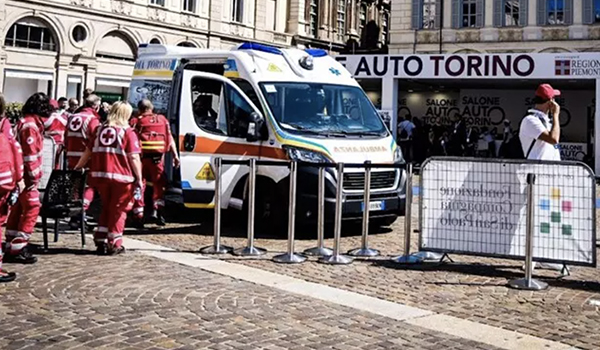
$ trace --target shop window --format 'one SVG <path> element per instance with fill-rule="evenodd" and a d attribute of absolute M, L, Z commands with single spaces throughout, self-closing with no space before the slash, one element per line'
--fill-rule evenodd
<path fill-rule="evenodd" d="M 192 13 L 196 13 L 197 9 L 197 0 L 183 0 L 183 11 Z"/>
<path fill-rule="evenodd" d="M 346 32 L 346 0 L 338 0 L 337 5 L 337 34 L 338 40 L 343 41 L 344 41 L 345 36 Z"/>
<path fill-rule="evenodd" d="M 242 0 L 232 0 L 232 21 L 235 22 L 239 23 L 243 23 L 243 17 L 244 1 Z"/>
<path fill-rule="evenodd" d="M 73 40 L 77 43 L 82 43 L 86 41 L 88 36 L 88 33 L 86 28 L 82 25 L 78 25 L 73 28 L 72 34 Z"/>
<path fill-rule="evenodd" d="M 149 0 L 149 3 L 152 5 L 160 6 L 164 7 L 165 5 L 165 0 Z"/>
<path fill-rule="evenodd" d="M 412 21 L 413 29 L 439 29 L 440 13 L 441 7 L 440 0 L 413 0 L 413 6 Z"/>
<path fill-rule="evenodd" d="M 318 29 L 319 23 L 318 18 L 319 8 L 318 1 L 320 0 L 310 0 L 309 13 L 309 35 L 316 37 L 318 36 Z"/>
<path fill-rule="evenodd" d="M 584 24 L 596 24 L 600 23 L 600 0 L 583 0 L 583 18 Z"/>
<path fill-rule="evenodd" d="M 573 21 L 573 0 L 538 0 L 538 25 L 570 25 Z"/>
<path fill-rule="evenodd" d="M 24 48 L 48 51 L 56 51 L 57 48 L 53 33 L 49 28 L 40 22 L 33 20 L 24 20 L 16 23 L 11 26 L 8 31 L 5 40 L 5 46 Z"/>

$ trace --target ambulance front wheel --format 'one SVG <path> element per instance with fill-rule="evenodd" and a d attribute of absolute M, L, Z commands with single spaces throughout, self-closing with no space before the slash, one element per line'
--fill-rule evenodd
<path fill-rule="evenodd" d="M 284 235 L 288 232 L 286 231 L 287 223 L 287 202 L 281 194 L 280 190 L 276 184 L 268 179 L 257 178 L 255 214 L 255 230 L 257 237 L 264 234 L 269 236 L 276 235 Z M 248 212 L 248 207 L 247 196 L 245 196 L 243 210 L 244 214 Z"/>

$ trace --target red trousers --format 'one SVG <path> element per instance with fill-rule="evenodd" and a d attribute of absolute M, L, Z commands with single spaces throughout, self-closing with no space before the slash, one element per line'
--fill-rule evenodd
<path fill-rule="evenodd" d="M 20 194 L 17 202 L 12 208 L 8 217 L 6 237 L 8 250 L 7 254 L 18 255 L 21 250 L 27 246 L 30 237 L 35 227 L 41 206 L 39 192 L 36 184 L 28 187 Z"/>
<path fill-rule="evenodd" d="M 98 228 L 94 235 L 94 240 L 97 246 L 100 243 L 107 243 L 111 249 L 119 248 L 122 244 L 122 238 L 125 226 L 126 214 L 130 210 L 133 203 L 133 195 L 134 185 L 111 181 L 107 181 L 95 185 L 98 191 L 102 202 L 102 209 L 98 224 Z"/>
<path fill-rule="evenodd" d="M 153 206 L 155 210 L 164 207 L 164 195 L 166 183 L 167 183 L 164 171 L 164 156 L 159 162 L 155 162 L 152 158 L 142 158 L 142 163 L 143 185 L 141 199 L 135 201 L 133 212 L 136 217 L 143 218 L 145 205 L 144 200 L 144 194 L 147 180 L 153 183 Z"/>
<path fill-rule="evenodd" d="M 10 193 L 1 193 L 0 196 L 0 243 L 2 242 L 2 227 L 5 223 L 7 218 L 8 212 L 8 207 L 7 200 Z M 0 244 L 0 271 L 2 268 L 2 258 L 3 254 L 2 249 L 2 245 Z"/>

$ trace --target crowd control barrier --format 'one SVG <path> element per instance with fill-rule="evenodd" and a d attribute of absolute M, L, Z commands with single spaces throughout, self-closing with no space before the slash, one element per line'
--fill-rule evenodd
<path fill-rule="evenodd" d="M 427 160 L 422 166 L 420 182 L 419 248 L 420 252 L 430 252 L 446 254 L 462 254 L 522 260 L 526 260 L 526 280 L 511 281 L 510 285 L 516 288 L 539 289 L 545 286 L 531 279 L 532 262 L 537 261 L 567 265 L 596 266 L 595 178 L 591 169 L 583 163 L 518 160 L 498 160 L 446 157 L 435 157 Z"/>
<path fill-rule="evenodd" d="M 245 165 L 249 167 L 248 182 L 248 212 L 247 243 L 246 247 L 233 250 L 234 255 L 245 256 L 257 256 L 265 254 L 266 250 L 254 246 L 254 233 L 255 227 L 254 216 L 257 166 L 273 166 L 288 167 L 290 171 L 290 178 L 288 220 L 288 245 L 286 253 L 274 257 L 273 261 L 280 263 L 303 263 L 306 259 L 305 255 L 320 256 L 319 262 L 327 264 L 350 264 L 353 260 L 351 256 L 370 257 L 380 255 L 377 250 L 369 248 L 368 243 L 369 213 L 371 173 L 372 168 L 387 168 L 402 169 L 406 168 L 406 164 L 374 164 L 367 162 L 361 164 L 292 162 L 280 161 L 262 161 L 254 159 L 244 160 L 227 160 L 215 158 L 215 207 L 214 240 L 213 245 L 202 248 L 200 252 L 206 254 L 224 254 L 232 251 L 230 247 L 223 246 L 220 242 L 221 230 L 221 202 L 222 188 L 221 184 L 222 166 L 227 165 Z M 297 176 L 298 167 L 318 167 L 318 180 L 317 247 L 305 250 L 302 255 L 295 252 L 295 227 Z M 341 239 L 344 168 L 365 168 L 364 193 L 363 218 L 361 247 L 349 251 L 348 256 L 341 254 Z M 325 168 L 337 168 L 337 178 L 334 225 L 334 238 L 333 249 L 324 247 Z M 406 209 L 410 214 L 410 203 L 407 198 Z M 406 182 L 410 187 L 412 182 L 408 180 Z"/>

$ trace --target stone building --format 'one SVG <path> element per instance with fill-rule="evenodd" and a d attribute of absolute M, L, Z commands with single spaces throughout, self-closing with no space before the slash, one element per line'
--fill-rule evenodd
<path fill-rule="evenodd" d="M 598 51 L 600 47 L 600 0 L 394 0 L 392 12 L 390 53 L 465 53 L 486 52 L 490 53 L 503 52 L 581 52 Z"/>
<path fill-rule="evenodd" d="M 361 35 L 370 24 L 377 37 L 370 38 L 371 46 L 381 48 L 389 36 L 390 0 L 126 0 L 0 0 L 0 35 L 2 39 L 0 54 L 0 89 L 10 101 L 23 101 L 34 92 L 43 91 L 54 97 L 80 97 L 84 88 L 92 88 L 106 100 L 116 100 L 126 96 L 138 45 L 142 43 L 157 43 L 204 48 L 230 48 L 244 41 L 252 41 L 279 46 L 299 45 L 326 48 L 334 52 L 343 50 L 350 39 L 360 43 Z"/>

